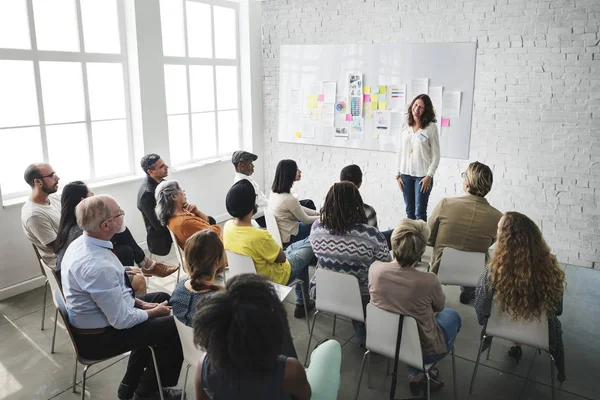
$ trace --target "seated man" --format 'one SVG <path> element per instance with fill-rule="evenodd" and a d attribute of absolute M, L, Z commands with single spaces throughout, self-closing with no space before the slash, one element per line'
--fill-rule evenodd
<path fill-rule="evenodd" d="M 235 151 L 232 156 L 232 162 L 234 165 L 236 173 L 235 172 L 234 183 L 235 183 L 243 179 L 248 180 L 253 186 L 257 195 L 256 201 L 257 209 L 257 213 L 253 216 L 259 227 L 266 228 L 266 222 L 264 216 L 264 211 L 268 206 L 268 200 L 265 194 L 260 189 L 258 183 L 250 177 L 254 172 L 254 166 L 253 162 L 259 157 L 254 154 L 244 151 Z"/>
<path fill-rule="evenodd" d="M 496 240 L 498 222 L 502 218 L 502 213 L 490 205 L 484 197 L 492 189 L 493 177 L 491 169 L 486 165 L 478 162 L 474 162 L 468 165 L 468 169 L 460 175 L 464 178 L 463 188 L 467 195 L 460 197 L 442 199 L 434 209 L 428 221 L 431 234 L 427 244 L 434 247 L 431 266 L 431 271 L 437 275 L 444 248 L 449 247 L 463 251 L 486 253 L 486 263 L 488 259 L 488 249 Z M 460 302 L 467 305 L 475 297 L 475 288 L 461 288 Z"/>
<path fill-rule="evenodd" d="M 234 184 L 228 192 L 226 198 L 226 206 L 228 213 L 235 218 L 227 222 L 224 227 L 223 236 L 225 249 L 232 252 L 248 256 L 253 259 L 257 273 L 278 284 L 286 285 L 298 278 L 304 281 L 302 287 L 296 286 L 296 307 L 294 313 L 295 318 L 302 318 L 306 316 L 303 304 L 304 296 L 308 296 L 308 272 L 309 264 L 314 254 L 308 238 L 294 243 L 288 247 L 285 252 L 275 241 L 269 232 L 252 226 L 252 216 L 256 209 L 256 194 L 251 183 L 245 179 Z M 307 302 L 309 312 L 314 307 L 314 301 Z"/>
<path fill-rule="evenodd" d="M 171 298 L 168 294 L 159 292 L 134 297 L 125 283 L 124 268 L 112 251 L 113 247 L 110 239 L 116 234 L 125 230 L 124 213 L 114 199 L 106 194 L 85 198 L 76 207 L 77 223 L 85 233 L 70 244 L 63 258 L 61 279 L 70 323 L 73 328 L 74 338 L 81 356 L 91 359 L 103 359 L 131 351 L 127 369 L 117 392 L 119 399 L 159 399 L 158 390 L 162 390 L 165 399 L 179 399 L 183 391 L 167 388 L 177 384 L 183 360 L 181 345 L 173 317 L 169 315 L 172 309 L 164 304 Z M 154 346 L 163 388 L 158 388 L 155 371 L 148 346 Z"/>
<path fill-rule="evenodd" d="M 358 190 L 361 187 L 363 174 L 359 166 L 353 164 L 345 167 L 341 170 L 340 177 L 340 181 L 348 181 L 354 184 Z M 377 214 L 373 207 L 363 202 L 363 206 L 367 219 L 367 224 L 371 226 L 376 228 L 378 227 L 377 220 Z M 389 248 L 389 242 L 388 245 Z"/>

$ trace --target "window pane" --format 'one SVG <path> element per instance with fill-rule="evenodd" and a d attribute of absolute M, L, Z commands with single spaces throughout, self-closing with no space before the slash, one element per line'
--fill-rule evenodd
<path fill-rule="evenodd" d="M 123 74 L 122 64 L 110 63 L 88 63 L 87 66 L 89 95 L 91 118 L 92 120 L 109 119 L 125 118 L 126 114 L 125 109 Z"/>
<path fill-rule="evenodd" d="M 190 136 L 188 115 L 184 115 L 182 116 L 169 116 L 168 121 L 169 139 L 171 163 L 174 165 L 180 165 L 186 162 L 190 161 Z"/>
<path fill-rule="evenodd" d="M 232 110 L 230 111 L 226 111 L 218 112 L 218 122 L 219 144 L 219 154 L 227 154 L 232 152 L 239 148 L 239 129 L 240 125 L 238 119 L 238 110 Z"/>
<path fill-rule="evenodd" d="M 81 11 L 82 15 L 85 52 L 90 53 L 120 53 L 120 45 L 117 7 L 116 0 L 81 0 Z"/>
<path fill-rule="evenodd" d="M 235 9 L 223 7 L 214 6 L 213 10 L 214 14 L 215 38 L 215 58 L 222 58 L 235 59 L 237 54 L 236 45 L 237 28 L 236 13 Z"/>
<path fill-rule="evenodd" d="M 238 104 L 237 73 L 237 67 L 233 66 L 216 66 L 217 90 L 217 104 L 218 110 L 229 109 L 238 109 Z"/>
<path fill-rule="evenodd" d="M 191 102 L 191 112 L 196 112 L 211 111 L 215 110 L 214 101 L 214 91 L 213 66 L 204 66 L 190 65 L 190 80 Z"/>
<path fill-rule="evenodd" d="M 164 69 L 165 77 L 165 86 L 166 96 L 167 114 L 171 115 L 175 114 L 188 113 L 188 99 L 187 88 L 186 67 L 182 65 L 165 65 Z"/>
<path fill-rule="evenodd" d="M 28 20 L 26 4 L 25 0 L 5 0 L 0 2 L 0 48 L 25 49 L 31 49 Z"/>
<path fill-rule="evenodd" d="M 182 0 L 160 0 L 160 9 L 161 19 L 163 54 L 165 56 L 185 56 L 184 26 L 183 17 L 183 5 Z"/>
<path fill-rule="evenodd" d="M 33 6 L 37 44 L 38 50 L 71 51 L 76 52 L 80 51 L 75 3 L 75 0 L 33 0 Z"/>
<path fill-rule="evenodd" d="M 50 163 L 63 182 L 63 186 L 67 183 L 76 180 L 85 180 L 90 178 L 90 168 L 88 138 L 85 124 L 56 125 L 47 127 L 46 131 L 49 159 Z"/>
<path fill-rule="evenodd" d="M 30 190 L 30 188 L 25 182 L 23 178 L 23 173 L 28 165 L 34 163 L 43 161 L 40 131 L 39 127 L 31 127 L 33 128 L 5 129 L 0 130 L 0 156 L 5 164 L 11 168 L 5 168 L 2 174 L 0 174 L 0 183 L 3 196 L 18 192 Z"/>
<path fill-rule="evenodd" d="M 40 62 L 40 68 L 42 88 L 42 92 L 45 120 L 47 124 L 84 121 L 85 119 L 85 107 L 83 90 L 82 71 L 81 63 L 77 62 Z"/>
<path fill-rule="evenodd" d="M 212 58 L 212 36 L 211 21 L 210 6 L 211 5 L 188 1 L 186 3 L 188 42 L 188 56 L 191 57 Z"/>
<path fill-rule="evenodd" d="M 92 134 L 94 158 L 94 167 L 96 178 L 109 177 L 130 172 L 129 159 L 129 147 L 127 131 L 127 125 L 125 120 L 110 121 L 96 122 L 92 123 Z"/>
<path fill-rule="evenodd" d="M 192 114 L 193 155 L 195 159 L 202 159 L 215 156 L 217 155 L 215 117 L 215 112 L 208 112 L 210 113 Z"/>
<path fill-rule="evenodd" d="M 39 120 L 36 89 L 34 74 L 33 62 L 29 61 L 0 60 L 0 127 L 11 127 L 29 125 L 39 125 Z"/>

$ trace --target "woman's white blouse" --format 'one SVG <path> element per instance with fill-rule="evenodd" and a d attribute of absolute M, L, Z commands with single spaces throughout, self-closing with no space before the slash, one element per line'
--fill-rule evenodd
<path fill-rule="evenodd" d="M 413 132 L 412 127 L 405 123 L 401 126 L 398 150 L 398 174 L 404 174 L 417 177 L 422 177 L 428 175 L 433 177 L 439 165 L 440 159 L 440 148 L 438 131 L 435 123 L 430 123 L 426 128 Z"/>

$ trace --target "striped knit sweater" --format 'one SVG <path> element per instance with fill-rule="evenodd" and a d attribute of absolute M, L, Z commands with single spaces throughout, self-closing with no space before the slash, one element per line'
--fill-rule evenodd
<path fill-rule="evenodd" d="M 360 290 L 363 297 L 369 297 L 368 280 L 368 274 L 371 264 L 375 261 L 389 262 L 391 259 L 385 238 L 378 229 L 366 224 L 358 224 L 351 228 L 348 233 L 341 235 L 331 234 L 318 220 L 313 224 L 310 236 L 310 241 L 315 255 L 318 259 L 317 268 L 323 268 L 334 271 L 353 275 L 358 278 Z"/>

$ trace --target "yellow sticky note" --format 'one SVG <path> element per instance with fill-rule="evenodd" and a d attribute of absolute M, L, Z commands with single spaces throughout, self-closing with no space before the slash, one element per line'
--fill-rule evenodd
<path fill-rule="evenodd" d="M 377 94 L 372 94 L 371 97 L 371 102 L 373 103 L 377 103 L 379 100 L 379 95 Z"/>
<path fill-rule="evenodd" d="M 387 92 L 387 86 L 379 86 L 379 93 L 382 94 L 386 94 Z"/>
<path fill-rule="evenodd" d="M 378 109 L 381 110 L 385 110 L 387 109 L 386 104 L 387 106 L 386 102 L 379 102 L 379 106 Z"/>
<path fill-rule="evenodd" d="M 295 134 L 296 138 L 300 138 L 301 136 L 301 132 L 299 131 L 298 130 Z"/>
<path fill-rule="evenodd" d="M 372 135 L 373 140 L 374 139 L 378 139 L 379 137 L 379 135 L 378 134 L 374 132 Z"/>
<path fill-rule="evenodd" d="M 371 86 L 369 85 L 365 85 L 363 88 L 363 94 L 370 94 L 371 92 Z"/>
<path fill-rule="evenodd" d="M 307 107 L 308 109 L 315 108 L 317 107 L 318 100 L 317 102 L 318 96 L 316 95 L 312 94 L 307 96 Z"/>

